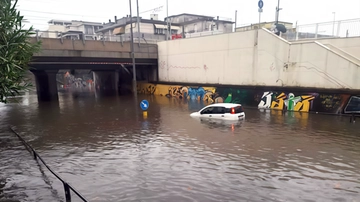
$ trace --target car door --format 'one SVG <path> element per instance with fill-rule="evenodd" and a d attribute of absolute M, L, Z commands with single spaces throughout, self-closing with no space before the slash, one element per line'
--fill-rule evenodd
<path fill-rule="evenodd" d="M 225 107 L 214 107 L 213 112 L 213 118 L 220 119 L 224 119 L 225 117 Z"/>
<path fill-rule="evenodd" d="M 201 116 L 199 117 L 208 119 L 211 118 L 209 119 L 213 118 L 213 113 L 214 107 L 208 107 L 204 109 L 200 112 Z"/>

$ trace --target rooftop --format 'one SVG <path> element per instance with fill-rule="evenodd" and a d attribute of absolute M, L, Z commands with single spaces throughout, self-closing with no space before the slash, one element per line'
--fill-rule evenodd
<path fill-rule="evenodd" d="M 96 31 L 97 33 L 113 29 L 120 27 L 126 26 L 126 25 L 130 24 L 130 17 L 129 20 L 128 20 L 124 23 L 115 24 L 108 26 L 103 27 L 103 28 Z M 165 21 L 155 20 L 146 19 L 140 18 L 140 23 L 157 24 L 166 25 L 166 23 Z M 133 17 L 133 22 L 131 23 L 136 23 L 136 17 Z M 174 23 L 172 23 L 172 25 L 176 26 L 180 26 L 178 24 Z"/>
<path fill-rule="evenodd" d="M 165 22 L 167 18 L 173 18 L 183 16 L 185 15 L 190 16 L 202 18 L 208 18 L 208 20 L 213 20 L 217 18 L 217 16 L 215 16 L 201 15 L 186 13 L 181 13 L 183 14 L 179 14 L 170 16 L 164 18 L 164 20 Z M 219 18 L 218 22 L 219 21 L 222 22 L 226 22 L 233 23 L 230 18 Z"/>
<path fill-rule="evenodd" d="M 250 24 L 242 26 L 237 27 L 235 28 L 239 28 L 248 27 L 253 25 L 257 25 L 260 23 L 254 23 Z M 276 21 L 271 21 L 269 22 L 262 22 L 259 24 L 275 24 Z M 278 23 L 285 24 L 292 24 L 294 23 L 282 21 L 278 21 Z"/>
<path fill-rule="evenodd" d="M 85 24 L 98 25 L 102 25 L 102 23 L 98 22 L 92 22 L 86 21 L 74 20 L 68 21 L 70 20 L 59 20 L 53 19 L 47 22 L 50 24 L 53 23 L 57 23 L 72 24 Z"/>

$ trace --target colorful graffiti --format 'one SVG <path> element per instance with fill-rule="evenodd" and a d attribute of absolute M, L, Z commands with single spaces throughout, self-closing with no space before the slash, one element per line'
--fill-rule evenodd
<path fill-rule="evenodd" d="M 294 111 L 309 112 L 312 102 L 318 95 L 319 94 L 310 94 L 306 95 L 296 96 L 292 93 L 287 94 L 283 92 L 276 96 L 273 96 L 277 93 L 271 92 L 264 92 L 260 102 L 258 105 L 258 108 L 268 108 L 280 110 L 284 110 L 285 109 L 289 111 Z"/>
<path fill-rule="evenodd" d="M 258 91 L 260 90 L 223 87 L 216 87 L 188 86 L 138 83 L 137 90 L 139 94 L 150 94 L 164 96 L 171 98 L 186 99 L 196 101 L 201 101 L 205 103 L 240 103 L 245 106 L 250 107 L 256 107 L 260 109 L 267 109 L 282 110 L 298 112 L 308 112 L 312 111 L 317 112 L 337 114 L 342 113 L 360 113 L 360 96 L 356 95 L 344 94 L 309 93 L 294 92 Z"/>
<path fill-rule="evenodd" d="M 156 86 L 154 84 L 150 84 L 148 83 L 144 84 L 140 83 L 141 84 L 137 84 L 137 93 L 140 94 L 155 94 Z"/>

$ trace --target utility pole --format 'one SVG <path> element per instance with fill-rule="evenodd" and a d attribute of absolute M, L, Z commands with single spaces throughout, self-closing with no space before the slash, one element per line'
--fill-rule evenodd
<path fill-rule="evenodd" d="M 137 8 L 137 22 L 138 36 L 138 47 L 140 47 L 140 20 L 139 11 L 139 7 L 138 0 L 136 0 Z"/>
<path fill-rule="evenodd" d="M 133 87 L 133 91 L 136 96 L 137 94 L 137 90 L 136 73 L 135 61 L 134 48 L 133 31 L 133 27 L 132 23 L 133 23 L 132 17 L 132 13 L 131 0 L 129 0 L 130 14 L 130 26 L 131 42 L 131 55 L 132 59 L 133 73 L 133 83 L 132 81 Z"/>
<path fill-rule="evenodd" d="M 278 24 L 279 18 L 280 4 L 280 0 L 278 0 L 278 5 L 276 9 L 276 24 Z"/>
<path fill-rule="evenodd" d="M 166 17 L 167 15 L 166 19 L 167 25 L 167 30 L 166 28 L 167 31 L 166 36 L 166 40 L 168 40 L 170 29 L 169 31 L 169 26 L 168 11 L 168 0 L 166 0 Z"/>

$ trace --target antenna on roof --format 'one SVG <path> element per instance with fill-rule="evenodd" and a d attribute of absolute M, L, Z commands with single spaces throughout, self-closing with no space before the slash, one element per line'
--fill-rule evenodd
<path fill-rule="evenodd" d="M 150 12 L 155 13 L 162 11 L 163 6 L 161 6 L 148 10 L 141 12 L 139 13 L 141 14 Z"/>

